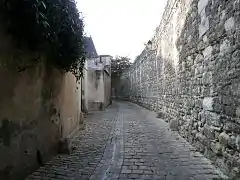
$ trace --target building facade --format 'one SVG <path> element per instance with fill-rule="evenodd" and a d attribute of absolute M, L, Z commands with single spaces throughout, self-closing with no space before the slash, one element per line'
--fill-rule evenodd
<path fill-rule="evenodd" d="M 91 37 L 87 37 L 85 40 L 86 47 L 87 53 L 87 57 L 84 74 L 83 81 L 83 92 L 82 90 L 83 98 L 83 106 L 85 110 L 85 111 L 98 110 L 104 110 L 110 103 L 111 99 L 111 63 L 112 57 L 109 55 L 98 55 Z"/>

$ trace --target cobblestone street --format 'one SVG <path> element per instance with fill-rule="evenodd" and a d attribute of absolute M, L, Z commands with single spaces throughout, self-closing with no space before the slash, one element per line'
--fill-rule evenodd
<path fill-rule="evenodd" d="M 156 113 L 149 111 L 134 104 L 125 102 L 114 102 L 112 106 L 105 111 L 101 112 L 95 112 L 91 114 L 85 119 L 86 125 L 85 129 L 77 133 L 73 139 L 74 151 L 69 155 L 57 155 L 54 159 L 43 166 L 27 178 L 27 180 L 47 179 L 56 180 L 83 180 L 88 179 L 92 180 L 115 179 L 123 180 L 128 179 L 137 179 L 182 180 L 189 180 L 187 179 L 197 180 L 220 179 L 221 173 L 214 168 L 209 161 L 200 154 L 188 143 L 175 132 L 169 131 L 167 123 L 160 119 L 156 119 Z"/>

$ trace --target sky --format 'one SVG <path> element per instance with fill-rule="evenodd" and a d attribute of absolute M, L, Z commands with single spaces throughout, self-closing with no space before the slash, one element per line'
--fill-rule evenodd
<path fill-rule="evenodd" d="M 99 55 L 112 55 L 114 58 L 116 55 L 121 56 L 128 56 L 134 61 L 135 57 L 141 53 L 144 48 L 144 44 L 146 44 L 152 37 L 156 28 L 160 23 L 162 14 L 164 10 L 166 4 L 166 0 L 77 0 L 77 6 L 79 10 L 83 14 L 85 26 L 85 31 L 86 35 L 91 36 L 94 42 L 97 51 Z"/>

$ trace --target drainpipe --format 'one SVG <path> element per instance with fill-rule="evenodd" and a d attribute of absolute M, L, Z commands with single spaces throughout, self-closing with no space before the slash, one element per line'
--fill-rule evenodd
<path fill-rule="evenodd" d="M 81 111 L 84 112 L 83 107 L 84 106 L 83 103 L 83 92 L 82 94 L 83 88 L 83 84 L 82 86 L 83 80 L 82 81 L 83 78 L 81 76 Z"/>

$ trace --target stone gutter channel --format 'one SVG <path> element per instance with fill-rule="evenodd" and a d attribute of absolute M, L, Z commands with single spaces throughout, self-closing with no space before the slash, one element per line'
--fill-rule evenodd
<path fill-rule="evenodd" d="M 110 134 L 106 148 L 103 157 L 101 161 L 89 179 L 92 180 L 98 179 L 105 180 L 109 180 L 113 179 L 118 178 L 121 171 L 121 169 L 123 162 L 124 149 L 123 132 L 123 114 L 122 112 L 118 112 L 116 117 L 115 118 L 116 120 L 114 125 L 110 133 Z"/>

